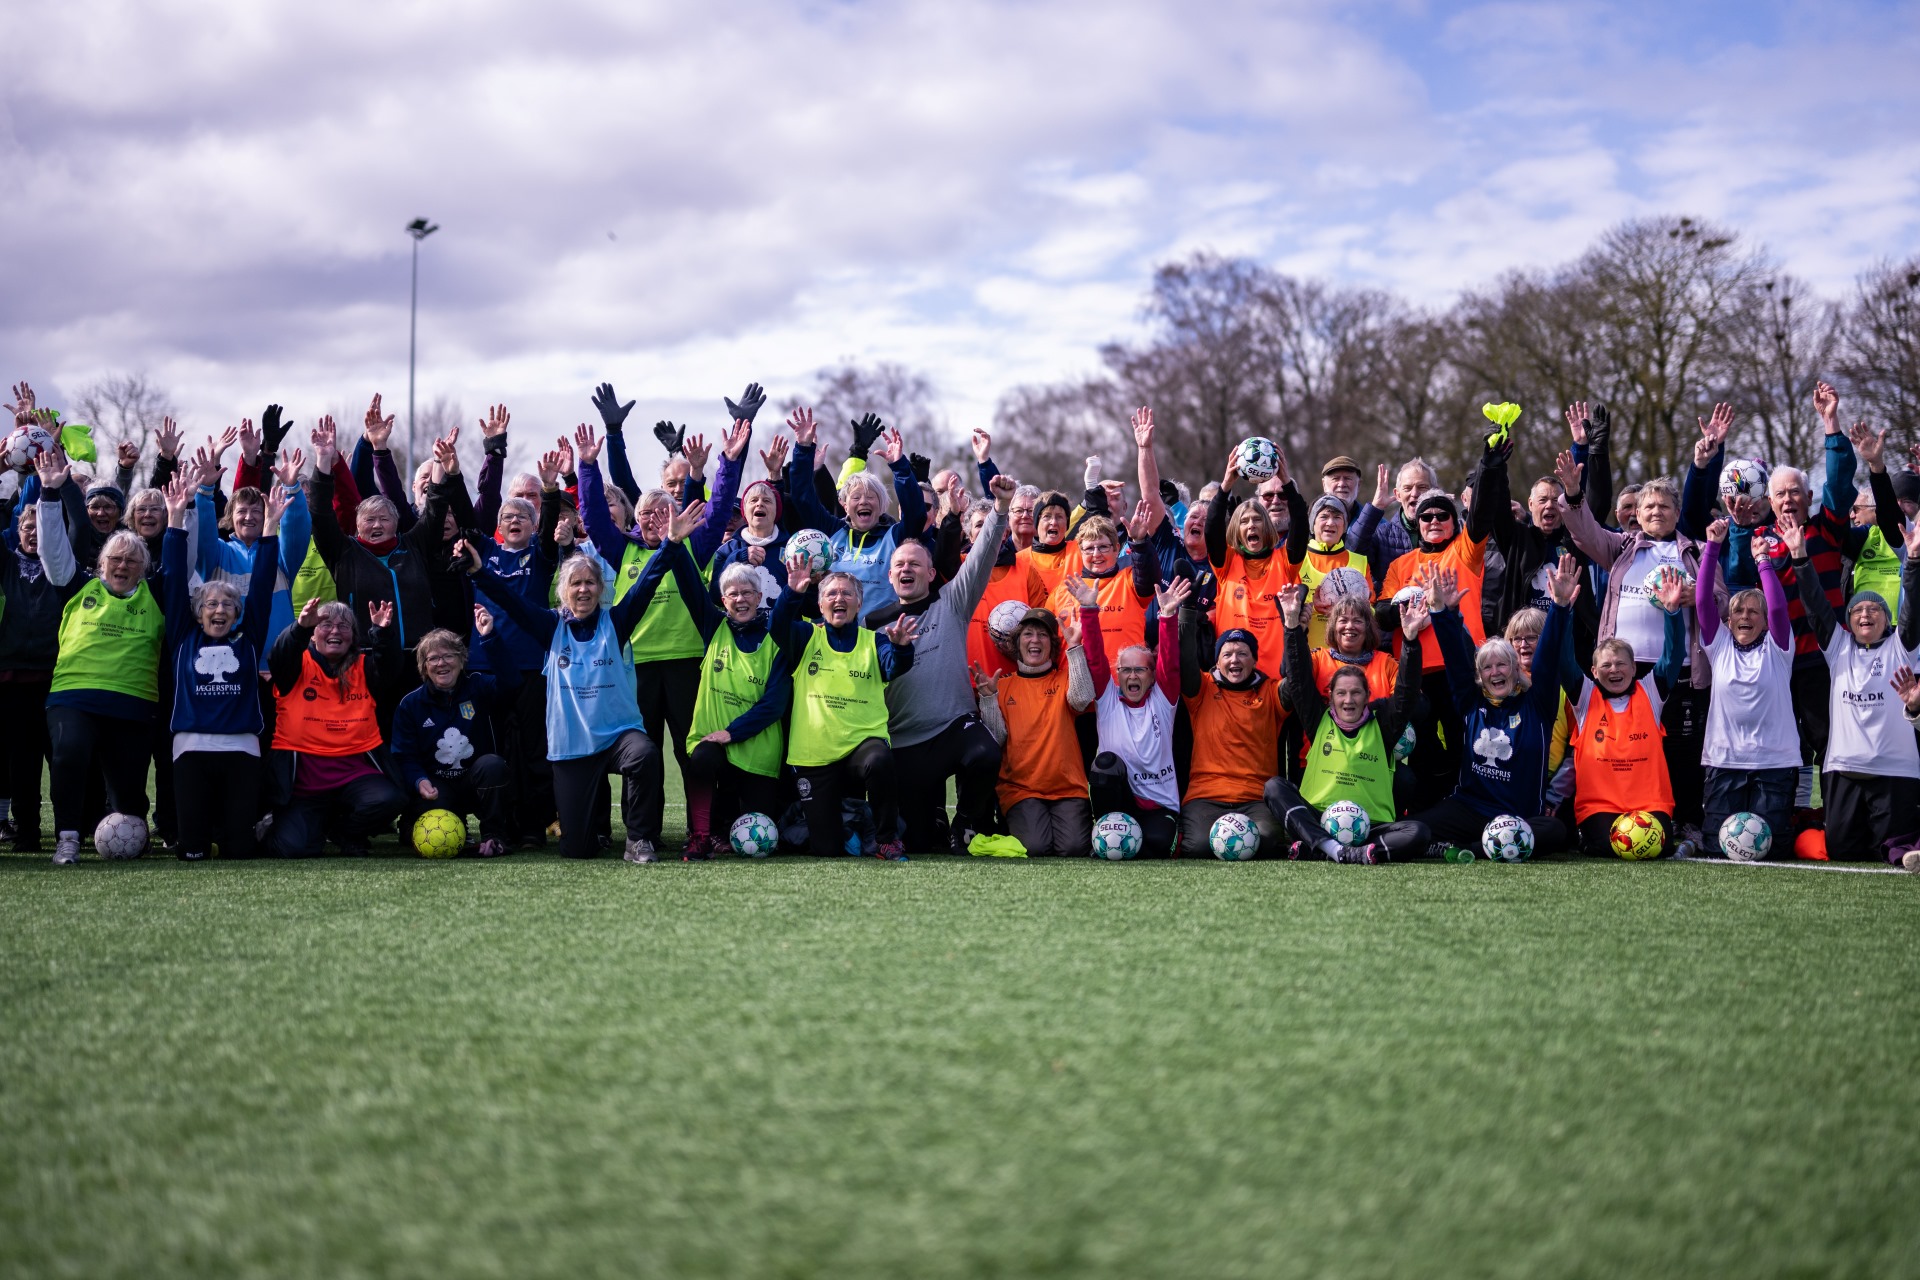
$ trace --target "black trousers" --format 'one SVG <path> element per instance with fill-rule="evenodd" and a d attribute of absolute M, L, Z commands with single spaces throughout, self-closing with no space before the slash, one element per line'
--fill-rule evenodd
<path fill-rule="evenodd" d="M 1611 826 L 1620 815 L 1616 813 L 1596 813 L 1581 821 L 1577 827 L 1580 852 L 1591 857 L 1614 857 L 1610 842 Z M 1664 813 L 1654 812 L 1663 832 L 1663 853 L 1671 850 L 1674 843 L 1675 818 Z"/>
<path fill-rule="evenodd" d="M 1140 823 L 1143 836 L 1142 856 L 1171 857 L 1178 835 L 1179 815 L 1177 810 L 1143 806 L 1132 790 L 1125 765 L 1115 753 L 1103 752 L 1096 756 L 1089 771 L 1090 790 L 1094 820 L 1114 811 L 1126 813 Z"/>
<path fill-rule="evenodd" d="M 1662 709 L 1662 724 L 1665 731 L 1663 746 L 1674 802 L 1673 822 L 1683 826 L 1700 826 L 1704 816 L 1704 733 L 1710 690 L 1695 690 L 1689 681 L 1683 679 L 1671 692 Z"/>
<path fill-rule="evenodd" d="M 1828 858 L 1835 861 L 1885 858 L 1885 843 L 1893 839 L 1913 836 L 1920 825 L 1920 782 L 1910 778 L 1883 777 L 1828 771 L 1822 776 Z"/>
<path fill-rule="evenodd" d="M 330 829 L 343 852 L 364 854 L 369 837 L 387 828 L 404 809 L 406 796 L 385 774 L 375 773 L 356 779 L 329 792 L 294 797 L 277 814 L 268 839 L 270 851 L 280 857 L 318 857 Z"/>
<path fill-rule="evenodd" d="M 90 777 L 103 776 L 109 811 L 148 817 L 148 799 L 146 788 L 151 738 L 149 722 L 119 719 L 65 706 L 53 706 L 46 709 L 51 768 L 50 779 L 56 831 L 82 832 L 85 824 L 86 793 Z"/>
<path fill-rule="evenodd" d="M 0 681 L 0 737 L 5 740 L 11 815 L 20 837 L 26 839 L 36 836 L 40 829 L 42 798 L 42 771 L 48 757 L 48 726 L 45 703 L 49 687 L 47 680 Z"/>
<path fill-rule="evenodd" d="M 468 764 L 462 775 L 450 778 L 430 778 L 439 793 L 433 800 L 422 797 L 417 790 L 408 798 L 405 832 L 410 838 L 413 823 L 421 813 L 431 809 L 446 809 L 464 817 L 470 814 L 478 817 L 482 839 L 507 839 L 509 835 L 509 797 L 510 767 L 503 757 L 492 753 L 479 756 Z"/>
<path fill-rule="evenodd" d="M 947 779 L 958 778 L 957 821 L 962 830 L 976 834 L 992 830 L 996 785 L 1003 752 L 979 718 L 970 715 L 954 720 L 932 738 L 912 746 L 892 748 L 895 771 L 900 783 L 900 816 L 904 824 L 906 848 L 911 852 L 946 852 L 950 849 L 946 797 Z"/>
<path fill-rule="evenodd" d="M 891 749 L 885 740 L 873 736 L 860 742 L 846 757 L 826 765 L 796 767 L 798 790 L 808 826 L 810 852 L 817 856 L 844 856 L 846 852 L 842 804 L 849 793 L 862 793 L 872 808 L 881 843 L 893 839 L 898 828 L 897 773 Z"/>
<path fill-rule="evenodd" d="M 1457 798 L 1449 797 L 1415 816 L 1416 820 L 1426 825 L 1434 841 L 1443 841 L 1471 850 L 1478 856 L 1483 856 L 1482 835 L 1488 819 Z M 1525 818 L 1534 833 L 1535 856 L 1557 853 L 1569 848 L 1569 833 L 1566 825 L 1556 818 L 1543 815 Z"/>
<path fill-rule="evenodd" d="M 1829 732 L 1830 673 L 1823 653 L 1797 654 L 1793 662 L 1790 684 L 1794 714 L 1799 734 L 1803 762 L 1812 765 L 1824 760 Z"/>
<path fill-rule="evenodd" d="M 702 741 L 688 756 L 684 774 L 688 782 L 706 785 L 712 789 L 709 833 L 724 839 L 734 820 L 745 813 L 760 813 L 777 820 L 780 809 L 781 779 L 750 772 L 740 768 L 728 758 L 726 745 Z"/>
<path fill-rule="evenodd" d="M 1464 734 L 1443 669 L 1423 673 L 1422 688 L 1426 703 L 1426 714 L 1415 720 L 1416 741 L 1408 763 L 1412 781 L 1409 807 L 1419 809 L 1437 805 L 1452 793 L 1458 783 L 1460 767 L 1460 739 Z"/>
<path fill-rule="evenodd" d="M 507 762 L 510 768 L 511 820 L 516 836 L 544 840 L 544 834 L 555 813 L 551 762 L 547 758 L 546 725 L 546 680 L 539 671 L 524 673 L 506 725 L 497 726 L 507 747 Z"/>
<path fill-rule="evenodd" d="M 206 854 L 217 844 L 222 858 L 249 858 L 257 855 L 253 828 L 260 815 L 262 763 L 259 757 L 240 751 L 190 751 L 172 761 L 178 821 L 178 842 L 182 852 Z"/>
<path fill-rule="evenodd" d="M 628 839 L 645 839 L 658 844 L 662 811 L 663 763 L 659 749 L 651 738 L 637 730 L 628 730 L 602 751 L 591 756 L 552 762 L 552 777 L 561 830 L 559 851 L 567 857 L 586 858 L 599 852 L 594 817 L 597 796 L 603 791 L 607 774 L 617 772 L 622 777 L 622 803 Z M 652 814 L 652 826 L 647 825 L 648 814 Z"/>
<path fill-rule="evenodd" d="M 648 661 L 636 664 L 636 698 L 646 731 L 657 743 L 664 734 L 683 774 L 688 758 L 685 743 L 690 731 L 700 678 L 700 657 Z M 640 825 L 654 834 L 646 838 L 657 840 L 664 818 L 664 785 L 652 789 Z"/>
<path fill-rule="evenodd" d="M 1305 842 L 1318 857 L 1332 837 L 1321 824 L 1321 811 L 1307 802 L 1295 784 L 1285 778 L 1278 777 L 1268 780 L 1265 791 L 1266 803 L 1294 839 Z M 1417 819 L 1407 819 L 1369 826 L 1368 841 L 1385 848 L 1391 861 L 1399 861 L 1422 856 L 1433 839 L 1428 828 Z"/>

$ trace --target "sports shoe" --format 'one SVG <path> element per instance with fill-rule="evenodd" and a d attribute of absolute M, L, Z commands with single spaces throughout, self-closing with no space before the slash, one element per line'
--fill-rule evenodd
<path fill-rule="evenodd" d="M 1904 870 L 1915 873 L 1920 873 L 1920 848 L 1907 851 L 1901 855 L 1901 865 Z"/>
<path fill-rule="evenodd" d="M 253 834 L 257 845 L 264 847 L 269 832 L 274 822 L 274 817 L 273 813 L 267 813 L 254 825 Z"/>
<path fill-rule="evenodd" d="M 480 841 L 477 852 L 479 857 L 486 858 L 496 857 L 508 853 L 509 849 L 504 841 L 496 837 L 489 837 Z"/>
<path fill-rule="evenodd" d="M 16 839 L 18 834 L 14 820 L 10 817 L 0 820 L 0 841 L 6 841 L 10 842 Z"/>
<path fill-rule="evenodd" d="M 1702 853 L 1702 844 L 1694 838 L 1682 838 L 1674 847 L 1672 857 L 1677 860 L 1688 860 L 1700 857 Z"/>
<path fill-rule="evenodd" d="M 52 856 L 52 864 L 58 866 L 69 866 L 77 864 L 80 846 L 80 841 L 77 832 L 63 832 L 58 834 L 55 851 Z"/>
<path fill-rule="evenodd" d="M 1346 864 L 1373 865 L 1385 863 L 1389 860 L 1386 847 L 1376 842 L 1367 843 L 1346 847 L 1329 860 Z"/>
<path fill-rule="evenodd" d="M 1288 847 L 1288 860 L 1299 861 L 1308 851 L 1308 844 L 1302 840 L 1293 840 Z"/>
<path fill-rule="evenodd" d="M 876 850 L 876 856 L 882 860 L 905 861 L 907 857 L 903 842 L 898 839 L 879 843 Z"/>
<path fill-rule="evenodd" d="M 643 838 L 633 838 L 626 841 L 623 857 L 626 862 L 637 864 L 647 864 L 656 862 L 658 857 L 652 842 Z"/>
<path fill-rule="evenodd" d="M 39 829 L 30 830 L 17 830 L 11 841 L 11 847 L 14 852 L 31 853 L 40 852 L 42 848 Z"/>
<path fill-rule="evenodd" d="M 348 838 L 340 840 L 338 844 L 339 851 L 342 856 L 363 858 L 370 856 L 370 845 L 367 839 L 363 838 Z"/>

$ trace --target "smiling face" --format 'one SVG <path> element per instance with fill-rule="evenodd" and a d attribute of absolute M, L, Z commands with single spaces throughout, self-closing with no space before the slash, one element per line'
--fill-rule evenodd
<path fill-rule="evenodd" d="M 742 500 L 742 510 L 748 531 L 758 537 L 770 536 L 777 522 L 779 504 L 773 488 L 764 482 L 757 482 L 747 488 Z"/>
<path fill-rule="evenodd" d="M 464 668 L 464 662 L 460 654 L 449 646 L 441 645 L 432 649 L 424 657 L 425 674 L 429 683 L 434 689 L 444 692 L 451 690 L 457 682 Z"/>
<path fill-rule="evenodd" d="M 1274 546 L 1272 539 L 1270 519 L 1262 520 L 1260 512 L 1265 509 L 1256 510 L 1253 504 L 1244 504 L 1235 512 L 1234 519 L 1235 530 L 1240 542 L 1250 554 L 1258 555 L 1272 550 Z"/>
<path fill-rule="evenodd" d="M 901 601 L 910 604 L 919 601 L 930 592 L 933 576 L 931 557 L 924 544 L 915 539 L 899 545 L 890 561 L 888 579 Z"/>
<path fill-rule="evenodd" d="M 1356 501 L 1360 492 L 1361 475 L 1356 471 L 1343 468 L 1329 475 L 1323 476 L 1321 481 L 1323 492 L 1340 498 L 1342 502 L 1350 504 Z"/>
<path fill-rule="evenodd" d="M 762 598 L 762 593 L 751 578 L 743 575 L 722 586 L 721 601 L 728 618 L 734 622 L 743 624 L 753 621 L 758 615 Z"/>
<path fill-rule="evenodd" d="M 99 576 L 108 588 L 116 594 L 124 596 L 131 593 L 138 585 L 145 567 L 143 561 L 136 555 L 129 552 L 124 545 L 103 552 L 99 561 Z"/>
<path fill-rule="evenodd" d="M 1036 531 L 1035 511 L 1036 499 L 1016 495 L 1009 506 L 1009 526 L 1017 546 L 1023 548 L 1031 544 L 1034 539 Z"/>
<path fill-rule="evenodd" d="M 1503 699 L 1515 692 L 1517 676 L 1515 659 L 1510 653 L 1499 648 L 1482 649 L 1476 661 L 1477 674 L 1482 691 L 1490 698 Z"/>
<path fill-rule="evenodd" d="M 1883 607 L 1870 601 L 1863 601 L 1853 606 L 1848 612 L 1847 619 L 1848 630 L 1859 645 L 1870 646 L 1877 644 L 1888 632 L 1887 614 Z"/>
<path fill-rule="evenodd" d="M 1035 518 L 1035 541 L 1047 546 L 1056 546 L 1065 539 L 1069 523 L 1069 511 L 1055 503 L 1037 511 Z"/>
<path fill-rule="evenodd" d="M 1636 664 L 1630 648 L 1620 645 L 1603 645 L 1596 648 L 1594 656 L 1593 676 L 1597 685 L 1609 696 L 1619 696 L 1627 692 L 1636 677 Z"/>
<path fill-rule="evenodd" d="M 1209 504 L 1197 502 L 1190 506 L 1181 530 L 1182 542 L 1190 557 L 1198 557 L 1200 563 L 1205 563 L 1205 526 Z"/>
<path fill-rule="evenodd" d="M 205 593 L 196 614 L 197 621 L 203 633 L 209 638 L 217 640 L 225 638 L 231 631 L 238 612 L 232 592 L 209 589 Z"/>
<path fill-rule="evenodd" d="M 1615 517 L 1618 527 L 1624 532 L 1633 532 L 1638 530 L 1638 499 L 1640 491 L 1636 486 L 1619 494 L 1616 503 Z"/>
<path fill-rule="evenodd" d="M 1216 671 L 1227 683 L 1238 684 L 1250 679 L 1255 669 L 1255 659 L 1252 649 L 1243 642 L 1236 640 L 1221 645 L 1216 657 Z"/>
<path fill-rule="evenodd" d="M 686 484 L 691 472 L 690 463 L 683 457 L 673 457 L 661 469 L 661 486 L 671 494 L 676 504 L 683 504 Z"/>
<path fill-rule="evenodd" d="M 1728 628 L 1734 639 L 1741 646 L 1750 646 L 1767 630 L 1767 624 L 1764 597 L 1758 590 L 1748 589 L 1735 594 L 1729 602 L 1727 617 Z"/>
<path fill-rule="evenodd" d="M 831 625 L 840 626 L 848 625 L 856 620 L 861 602 L 861 594 L 857 583 L 846 574 L 833 574 L 819 588 L 819 605 L 822 618 Z"/>
<path fill-rule="evenodd" d="M 642 540 L 647 547 L 658 547 L 665 538 L 671 520 L 672 508 L 670 501 L 656 501 L 645 505 L 639 510 L 637 528 Z"/>
<path fill-rule="evenodd" d="M 1792 469 L 1783 467 L 1773 472 L 1769 480 L 1768 494 L 1775 517 L 1790 516 L 1804 524 L 1810 503 L 1810 496 L 1804 478 Z"/>
<path fill-rule="evenodd" d="M 1432 546 L 1444 546 L 1453 539 L 1456 531 L 1455 519 L 1450 511 L 1441 507 L 1429 507 L 1418 514 L 1417 523 L 1422 543 Z"/>
<path fill-rule="evenodd" d="M 863 533 L 872 530 L 878 523 L 884 511 L 884 502 L 870 483 L 849 483 L 840 496 L 849 527 Z"/>
<path fill-rule="evenodd" d="M 502 545 L 511 550 L 521 550 L 530 544 L 534 531 L 533 521 L 527 513 L 516 506 L 503 506 L 497 521 L 498 536 Z"/>
<path fill-rule="evenodd" d="M 1342 609 L 1330 617 L 1328 630 L 1334 648 L 1342 654 L 1357 655 L 1366 651 L 1370 636 L 1365 620 L 1361 617 L 1359 610 Z"/>
<path fill-rule="evenodd" d="M 38 557 L 38 533 L 37 504 L 27 504 L 20 511 L 17 522 L 20 549 L 25 555 Z"/>
<path fill-rule="evenodd" d="M 1026 668 L 1042 668 L 1053 662 L 1053 636 L 1047 628 L 1037 623 L 1023 624 L 1016 633 L 1015 646 L 1018 661 Z"/>
<path fill-rule="evenodd" d="M 1530 667 L 1538 643 L 1539 631 L 1528 628 L 1518 628 L 1510 631 L 1506 637 L 1523 664 Z"/>
<path fill-rule="evenodd" d="M 239 541 L 249 546 L 260 538 L 264 529 L 265 505 L 261 499 L 236 497 L 229 505 L 234 535 Z"/>
<path fill-rule="evenodd" d="M 119 524 L 122 514 L 122 507 L 111 498 L 103 494 L 87 499 L 86 508 L 89 522 L 96 531 L 102 534 L 111 533 Z"/>
<path fill-rule="evenodd" d="M 1263 481 L 1256 491 L 1257 499 L 1265 506 L 1277 532 L 1283 534 L 1287 531 L 1291 518 L 1284 497 L 1284 483 L 1276 476 Z"/>
<path fill-rule="evenodd" d="M 1337 724 L 1346 729 L 1355 728 L 1365 717 L 1369 700 L 1369 687 L 1364 675 L 1354 668 L 1337 669 L 1329 687 L 1329 703 Z"/>
<path fill-rule="evenodd" d="M 1420 498 L 1433 486 L 1433 482 L 1425 467 L 1418 464 L 1410 464 L 1402 467 L 1396 478 L 1394 497 L 1404 511 L 1410 513 L 1414 511 Z"/>
<path fill-rule="evenodd" d="M 341 658 L 351 650 L 354 640 L 354 623 L 350 614 L 341 610 L 327 610 L 315 623 L 312 642 L 315 649 L 323 656 L 330 658 Z"/>
<path fill-rule="evenodd" d="M 1561 517 L 1559 505 L 1560 490 L 1558 486 L 1546 480 L 1536 482 L 1529 494 L 1527 508 L 1535 526 L 1543 532 L 1552 533 L 1560 529 Z"/>
<path fill-rule="evenodd" d="M 1343 538 L 1347 523 L 1343 511 L 1338 511 L 1329 506 L 1323 506 L 1316 511 L 1313 517 L 1312 536 L 1324 547 L 1336 547 Z"/>
<path fill-rule="evenodd" d="M 160 535 L 166 527 L 168 518 L 164 498 L 156 491 L 147 491 L 136 497 L 130 506 L 127 517 L 128 526 L 144 538 L 152 538 Z"/>
<path fill-rule="evenodd" d="M 1118 551 L 1113 539 L 1096 533 L 1081 540 L 1080 545 L 1083 563 L 1088 571 L 1095 574 L 1104 574 L 1112 572 L 1117 567 Z"/>
<path fill-rule="evenodd" d="M 356 511 L 356 531 L 362 541 L 368 543 L 381 543 L 394 537 L 398 521 L 390 507 L 383 503 L 363 503 Z"/>
<path fill-rule="evenodd" d="M 515 476 L 509 486 L 508 496 L 523 499 L 537 505 L 541 501 L 542 488 L 538 477 L 526 472 Z"/>
<path fill-rule="evenodd" d="M 561 598 L 575 619 L 584 620 L 598 611 L 604 591 L 604 583 L 598 569 L 589 562 L 582 561 L 583 568 L 571 571 L 562 583 Z"/>

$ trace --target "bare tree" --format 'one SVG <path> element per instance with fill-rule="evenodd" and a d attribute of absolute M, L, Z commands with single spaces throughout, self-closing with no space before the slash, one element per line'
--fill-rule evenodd
<path fill-rule="evenodd" d="M 1824 428 L 1811 403 L 1816 384 L 1831 370 L 1840 338 L 1840 307 L 1813 295 L 1803 282 L 1783 273 L 1758 282 L 1731 316 L 1727 329 L 1729 363 L 1726 396 L 1735 405 L 1740 419 L 1752 424 L 1729 442 L 1734 452 L 1805 465 L 1820 452 Z"/>
<path fill-rule="evenodd" d="M 1860 400 L 1860 411 L 1878 425 L 1892 428 L 1893 438 L 1906 448 L 1920 447 L 1920 255 L 1899 263 L 1883 262 L 1860 276 L 1846 318 L 1846 341 L 1838 369 L 1851 396 Z"/>
<path fill-rule="evenodd" d="M 171 397 L 143 372 L 106 374 L 83 387 L 73 401 L 73 413 L 78 421 L 92 425 L 99 454 L 98 475 L 112 477 L 114 451 L 120 443 L 132 443 L 140 447 L 139 468 L 151 462 L 154 451 L 150 438 L 165 418 L 176 413 Z"/>
<path fill-rule="evenodd" d="M 996 409 L 992 448 L 996 466 L 1018 481 L 1077 495 L 1081 491 L 1086 458 L 1101 455 L 1107 477 L 1132 477 L 1134 449 L 1129 429 L 1123 439 L 1114 414 L 1119 391 L 1108 381 L 1097 379 L 1079 383 L 1017 388 L 1003 397 Z M 1125 416 L 1116 419 L 1124 427 Z"/>

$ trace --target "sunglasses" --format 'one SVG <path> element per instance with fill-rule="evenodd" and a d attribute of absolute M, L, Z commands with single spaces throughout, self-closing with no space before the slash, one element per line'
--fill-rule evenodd
<path fill-rule="evenodd" d="M 1419 522 L 1450 522 L 1453 518 L 1450 514 L 1443 512 L 1428 512 L 1418 515 Z"/>

